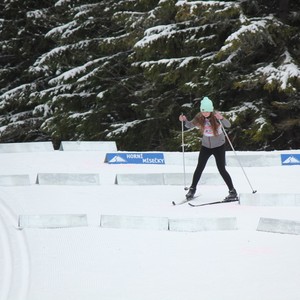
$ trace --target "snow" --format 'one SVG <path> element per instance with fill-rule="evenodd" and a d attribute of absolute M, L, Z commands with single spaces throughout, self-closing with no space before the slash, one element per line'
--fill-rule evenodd
<path fill-rule="evenodd" d="M 230 112 L 230 118 L 232 122 L 237 118 L 239 114 L 246 111 L 250 109 L 254 111 L 254 112 L 258 112 L 259 110 L 256 105 L 251 102 L 245 102 L 244 101 L 243 106 L 237 108 L 233 108 Z"/>
<path fill-rule="evenodd" d="M 74 21 L 72 21 L 68 23 L 58 27 L 52 29 L 48 32 L 46 33 L 45 37 L 50 38 L 53 36 L 60 36 L 63 38 L 67 38 L 71 33 L 72 35 L 72 30 L 69 28 L 73 28 L 78 24 Z"/>
<path fill-rule="evenodd" d="M 177 25 L 175 24 L 170 24 L 168 25 L 161 25 L 150 28 L 146 30 L 145 31 L 144 33 L 145 37 L 141 40 L 137 42 L 134 46 L 134 48 L 142 48 L 146 46 L 156 40 L 164 36 L 169 37 L 177 31 Z"/>
<path fill-rule="evenodd" d="M 70 47 L 68 44 L 67 46 L 63 46 L 57 47 L 49 51 L 48 53 L 41 55 L 31 68 L 30 70 L 33 72 L 42 70 L 46 64 L 46 62 L 51 60 L 51 58 L 58 56 L 59 56 L 65 52 L 66 50 L 70 48 Z"/>
<path fill-rule="evenodd" d="M 228 36 L 224 43 L 225 45 L 219 50 L 224 51 L 225 51 L 229 48 L 232 47 L 234 41 L 239 41 L 241 36 L 248 32 L 254 33 L 259 32 L 265 29 L 267 22 L 267 20 L 260 20 L 258 21 L 251 21 L 251 23 L 247 25 L 242 25 L 240 29 Z"/>
<path fill-rule="evenodd" d="M 180 0 L 182 1 L 177 1 L 176 5 L 179 6 L 188 5 L 192 7 L 194 7 L 198 5 L 202 5 L 217 6 L 224 6 L 225 8 L 229 6 L 231 6 L 235 4 L 234 2 L 216 1 L 192 1 Z"/>
<path fill-rule="evenodd" d="M 283 54 L 284 60 L 282 64 L 277 67 L 272 63 L 267 66 L 259 68 L 256 72 L 260 76 L 264 75 L 263 76 L 267 77 L 266 80 L 268 84 L 272 84 L 274 81 L 279 83 L 280 85 L 281 90 L 284 90 L 292 87 L 293 90 L 295 90 L 289 82 L 291 80 L 294 78 L 298 78 L 299 80 L 300 74 L 300 70 L 296 64 L 294 62 L 289 52 L 285 51 Z"/>
<path fill-rule="evenodd" d="M 145 121 L 146 120 L 136 120 L 134 121 L 123 123 L 112 124 L 111 127 L 114 128 L 118 128 L 110 132 L 107 136 L 108 137 L 112 137 L 112 136 L 124 133 L 130 128 L 135 126 Z M 147 120 L 149 120 L 148 118 Z"/>
<path fill-rule="evenodd" d="M 101 98 L 100 99 L 104 98 L 104 96 L 107 91 L 101 91 L 101 92 L 97 94 L 97 98 Z"/>
<path fill-rule="evenodd" d="M 33 111 L 33 113 L 32 111 L 33 116 L 37 116 L 42 115 L 44 117 L 48 116 L 52 112 L 51 109 L 48 104 L 41 104 L 37 106 L 36 106 Z"/>
<path fill-rule="evenodd" d="M 219 300 L 246 299 L 298 300 L 300 296 L 299 284 L 300 280 L 300 238 L 296 235 L 268 233 L 256 231 L 257 223 L 260 217 L 275 218 L 300 221 L 300 207 L 280 207 L 242 206 L 232 203 L 196 208 L 186 205 L 172 206 L 170 202 L 183 200 L 185 192 L 182 186 L 130 186 L 113 184 L 117 173 L 183 173 L 182 153 L 176 153 L 173 161 L 164 165 L 116 165 L 104 163 L 106 153 L 99 151 L 52 151 L 48 152 L 0 153 L 1 175 L 18 174 L 29 174 L 31 186 L 0 186 L 0 300 L 37 300 L 70 299 L 74 300 L 119 299 L 127 300 L 179 299 L 202 299 Z M 192 232 L 181 232 L 103 228 L 99 227 L 100 215 L 165 217 L 169 218 L 236 217 L 239 230 Z M 300 166 L 272 166 L 262 167 L 258 165 L 244 168 L 257 193 L 300 193 L 299 180 Z M 39 215 L 44 214 L 87 214 L 88 227 L 52 229 L 38 229 L 28 228 L 17 230 L 18 215 Z M 37 173 L 95 173 L 100 175 L 100 185 L 90 186 L 76 186 L 40 185 L 35 183 Z M 198 188 L 199 199 L 215 200 L 223 197 L 228 192 L 225 185 L 203 185 Z M 227 166 L 236 187 L 240 193 L 252 193 L 240 167 Z M 300 154 L 300 150 L 271 152 L 236 152 L 240 157 L 250 154 L 258 155 Z M 205 172 L 218 172 L 214 166 L 207 166 Z M 195 165 L 186 165 L 186 172 L 193 172 Z M 186 154 L 196 157 L 197 153 Z"/>
<path fill-rule="evenodd" d="M 68 118 L 75 118 L 73 119 L 78 118 L 84 118 L 89 115 L 94 111 L 92 110 L 82 113 L 74 113 L 68 116 Z"/>
<path fill-rule="evenodd" d="M 10 90 L 6 92 L 0 96 L 0 107 L 3 108 L 7 102 L 8 99 L 8 101 L 12 98 L 17 94 L 21 95 L 21 96 L 25 94 L 27 90 L 30 86 L 30 84 L 24 84 Z"/>
<path fill-rule="evenodd" d="M 62 6 L 66 4 L 71 3 L 71 0 L 60 0 L 56 2 L 55 5 L 55 6 L 60 7 L 58 6 Z"/>
<path fill-rule="evenodd" d="M 64 82 L 72 79 L 81 75 L 81 73 L 85 75 L 83 76 L 76 81 L 81 82 L 86 80 L 91 76 L 96 73 L 99 69 L 98 65 L 105 62 L 109 60 L 115 56 L 109 57 L 105 56 L 105 57 L 95 59 L 90 61 L 86 63 L 81 66 L 76 67 L 64 72 L 58 76 L 49 80 L 49 84 L 52 85 L 62 84 Z M 85 74 L 89 69 L 93 70 L 87 74 Z"/>
<path fill-rule="evenodd" d="M 267 122 L 265 118 L 261 117 L 260 117 L 256 119 L 255 122 L 255 123 L 260 125 L 260 128 L 256 130 L 259 131 L 257 132 L 261 131 L 265 124 L 266 126 Z"/>
<path fill-rule="evenodd" d="M 36 10 L 32 11 L 29 11 L 26 13 L 26 17 L 29 18 L 36 18 L 36 19 L 45 17 L 45 13 L 44 10 Z"/>
<path fill-rule="evenodd" d="M 169 39 L 179 33 L 182 33 L 186 35 L 186 42 L 187 44 L 189 40 L 196 40 L 195 35 L 198 31 L 203 31 L 208 25 L 199 26 L 195 27 L 190 27 L 182 29 L 178 28 L 178 24 L 170 24 L 166 25 L 161 25 L 149 28 L 150 29 L 145 30 L 144 35 L 145 36 L 134 45 L 134 48 L 141 48 L 146 47 L 156 41 L 160 39 L 165 38 Z M 209 36 L 202 37 L 197 40 L 207 40 L 212 39 L 216 37 L 216 35 L 207 35 Z"/>

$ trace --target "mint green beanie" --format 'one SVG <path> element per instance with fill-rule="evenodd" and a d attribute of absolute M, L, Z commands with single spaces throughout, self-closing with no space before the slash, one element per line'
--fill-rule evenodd
<path fill-rule="evenodd" d="M 213 104 L 211 100 L 208 97 L 204 97 L 201 101 L 200 107 L 200 111 L 203 112 L 213 112 L 214 110 Z"/>

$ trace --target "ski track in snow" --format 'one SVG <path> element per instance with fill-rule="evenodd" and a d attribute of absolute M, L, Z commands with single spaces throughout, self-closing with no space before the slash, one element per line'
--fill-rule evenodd
<path fill-rule="evenodd" d="M 0 212 L 1 210 L 0 217 L 1 230 L 0 241 L 1 251 L 3 254 L 3 260 L 1 264 L 1 283 L 2 281 L 0 292 L 0 299 L 2 300 L 8 299 L 8 298 L 10 287 L 12 280 L 12 251 L 9 236 L 9 232 L 8 228 L 6 224 L 6 220 L 3 215 L 4 215 L 3 211 L 2 202 L 0 205 Z"/>
<path fill-rule="evenodd" d="M 0 300 L 23 300 L 28 298 L 30 278 L 30 256 L 25 233 L 17 229 L 14 224 L 17 224 L 17 216 L 5 201 L 2 193 L 0 200 L 0 222 L 1 226 L 0 233 L 0 248 L 4 258 L 1 264 L 0 279 L 1 277 L 0 296 Z M 10 199 L 13 197 L 10 194 Z"/>

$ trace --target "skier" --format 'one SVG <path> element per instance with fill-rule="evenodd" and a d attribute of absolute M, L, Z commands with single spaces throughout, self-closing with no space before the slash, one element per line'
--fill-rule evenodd
<path fill-rule="evenodd" d="M 192 121 L 188 120 L 185 115 L 180 115 L 179 120 L 184 123 L 186 128 L 198 127 L 202 135 L 202 145 L 199 154 L 198 163 L 194 172 L 192 183 L 186 196 L 186 200 L 191 200 L 195 194 L 197 185 L 201 177 L 203 171 L 210 156 L 214 155 L 217 167 L 219 172 L 226 184 L 229 190 L 229 195 L 223 201 L 231 201 L 237 198 L 237 193 L 233 185 L 231 177 L 225 167 L 225 136 L 222 130 L 220 123 L 221 122 L 223 126 L 227 128 L 231 126 L 230 122 L 226 119 L 218 112 L 214 110 L 213 103 L 208 97 L 204 97 L 200 104 L 200 112 L 196 114 Z"/>

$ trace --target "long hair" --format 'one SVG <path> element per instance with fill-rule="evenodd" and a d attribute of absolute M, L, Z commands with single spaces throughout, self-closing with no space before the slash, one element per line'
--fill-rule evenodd
<path fill-rule="evenodd" d="M 206 118 L 203 116 L 201 112 L 200 112 L 193 118 L 192 122 L 195 126 L 199 128 L 202 134 L 203 134 L 205 121 Z M 218 128 L 220 125 L 215 117 L 213 112 L 211 112 L 209 117 L 207 118 L 209 121 L 211 125 L 213 132 L 214 136 L 217 136 L 218 134 Z"/>

